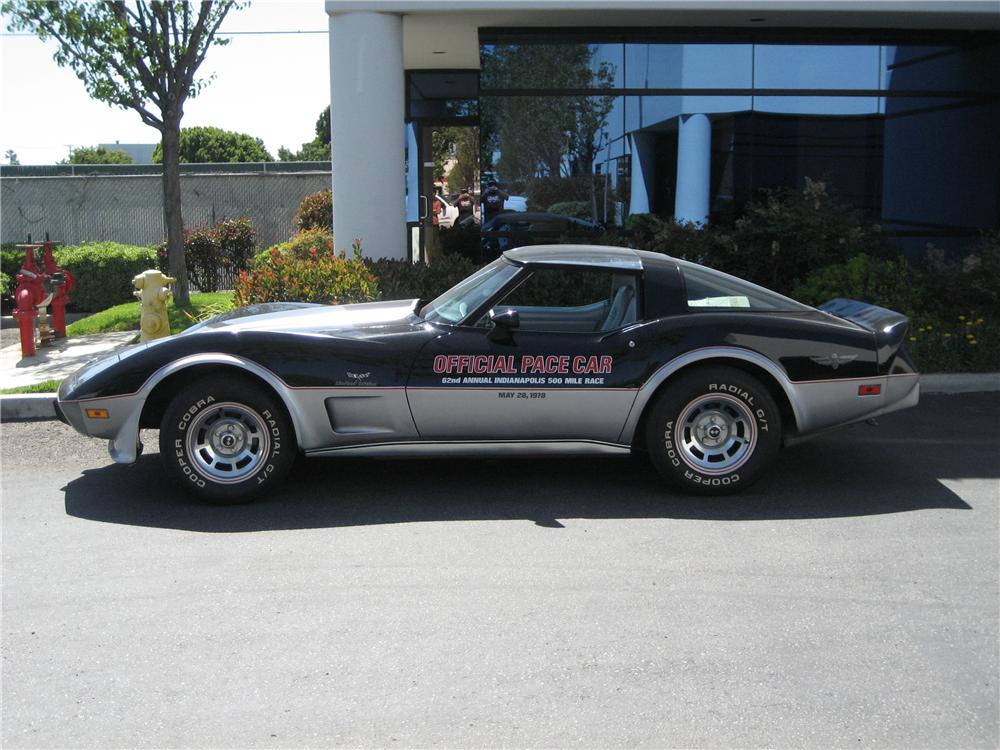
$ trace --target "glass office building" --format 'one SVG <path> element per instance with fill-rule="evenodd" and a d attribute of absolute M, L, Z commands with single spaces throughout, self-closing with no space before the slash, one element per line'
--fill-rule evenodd
<path fill-rule="evenodd" d="M 648 213 L 693 222 L 729 221 L 763 189 L 804 187 L 806 180 L 823 182 L 832 193 L 895 236 L 943 245 L 997 225 L 1000 141 L 996 71 L 1000 69 L 1000 43 L 993 37 L 974 38 L 936 34 L 785 33 L 781 34 L 625 31 L 563 33 L 485 30 L 481 33 L 480 120 L 487 142 L 484 157 L 503 181 L 553 204 L 530 206 L 541 211 L 588 203 L 592 220 L 615 225 L 631 213 Z"/>
<path fill-rule="evenodd" d="M 958 250 L 1000 222 L 1000 14 L 987 3 L 914 5 L 894 12 L 861 3 L 790 3 L 798 13 L 749 12 L 740 4 L 650 2 L 637 14 L 634 3 L 535 3 L 535 11 L 501 0 L 487 13 L 479 3 L 349 3 L 330 0 L 332 62 L 338 40 L 381 37 L 394 50 L 398 43 L 401 75 L 385 84 L 401 90 L 402 133 L 395 136 L 406 157 L 403 217 L 410 231 L 407 253 L 418 258 L 440 167 L 433 162 L 433 132 L 455 127 L 473 130 L 482 184 L 492 179 L 520 202 L 510 208 L 578 219 L 569 229 L 583 235 L 623 224 L 631 214 L 647 213 L 699 224 L 731 222 L 762 191 L 819 182 L 868 221 L 877 223 L 908 252 L 918 253 L 927 243 Z M 346 81 L 357 90 L 356 71 L 331 68 L 335 113 Z M 366 25 L 375 16 L 399 19 L 389 35 Z M 337 185 L 343 176 L 334 145 L 335 232 L 338 221 Z M 545 218 L 524 224 L 544 232 Z M 346 216 L 342 224 L 356 227 L 355 216 Z M 363 148 L 362 142 L 343 146 L 344 150 Z M 358 12 L 369 5 L 382 13 Z"/>

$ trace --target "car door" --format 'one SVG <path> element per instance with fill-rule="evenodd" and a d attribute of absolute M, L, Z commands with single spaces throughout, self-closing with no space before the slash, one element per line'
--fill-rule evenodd
<path fill-rule="evenodd" d="M 518 326 L 494 325 L 488 313 L 478 320 L 455 326 L 427 344 L 417 357 L 407 387 L 407 400 L 422 440 L 578 440 L 617 441 L 636 394 L 634 379 L 635 345 L 627 328 L 639 318 L 639 277 L 635 274 L 609 269 L 540 268 L 531 272 L 521 284 L 492 305 L 492 314 L 518 315 Z"/>

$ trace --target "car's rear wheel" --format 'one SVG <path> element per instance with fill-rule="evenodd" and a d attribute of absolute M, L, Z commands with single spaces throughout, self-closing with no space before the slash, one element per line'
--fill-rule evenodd
<path fill-rule="evenodd" d="M 756 480 L 772 461 L 781 445 L 781 420 L 778 408 L 766 387 L 754 377 L 732 367 L 715 366 L 700 368 L 682 375 L 668 386 L 653 405 L 646 426 L 646 444 L 653 463 L 662 475 L 686 492 L 705 495 L 720 495 L 738 491 Z"/>
<path fill-rule="evenodd" d="M 294 461 L 296 452 L 292 426 L 283 406 L 271 393 L 249 382 L 229 381 L 214 377 L 199 380 L 184 388 L 171 402 L 161 423 L 159 442 L 161 455 L 168 472 L 186 488 L 205 501 L 217 504 L 230 504 L 248 501 L 281 482 Z"/>

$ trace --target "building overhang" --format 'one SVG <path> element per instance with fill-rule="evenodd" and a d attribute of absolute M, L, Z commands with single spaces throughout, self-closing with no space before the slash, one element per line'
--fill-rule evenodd
<path fill-rule="evenodd" d="M 326 12 L 331 15 L 356 12 L 392 13 L 403 17 L 404 66 L 408 69 L 475 69 L 479 67 L 479 30 L 483 28 L 692 28 L 753 28 L 760 29 L 801 28 L 918 29 L 982 31 L 1000 29 L 1000 3 L 996 0 L 530 0 L 326 0 Z"/>

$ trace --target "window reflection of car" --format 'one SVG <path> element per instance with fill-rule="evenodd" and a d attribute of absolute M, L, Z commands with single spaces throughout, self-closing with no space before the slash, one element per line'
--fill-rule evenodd
<path fill-rule="evenodd" d="M 577 239 L 593 238 L 603 232 L 603 228 L 596 223 L 570 216 L 537 212 L 503 212 L 486 222 L 482 228 L 484 259 L 489 260 L 496 257 L 505 250 L 515 247 L 552 243 L 566 237 Z"/>
<path fill-rule="evenodd" d="M 457 206 L 442 195 L 438 193 L 434 198 L 441 203 L 442 209 L 438 219 L 438 224 L 439 228 L 452 228 L 457 220 L 459 213 Z"/>
<path fill-rule="evenodd" d="M 528 202 L 527 197 L 518 195 L 510 195 L 504 200 L 503 210 L 509 212 L 526 212 L 528 209 Z"/>

